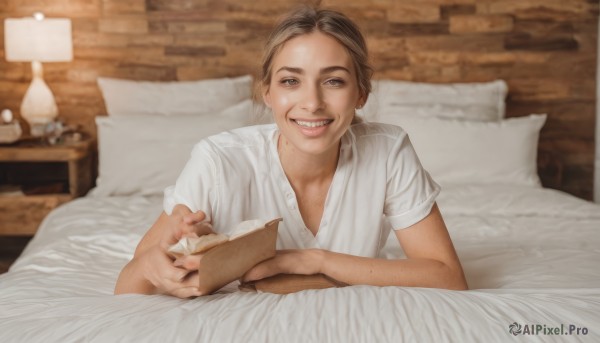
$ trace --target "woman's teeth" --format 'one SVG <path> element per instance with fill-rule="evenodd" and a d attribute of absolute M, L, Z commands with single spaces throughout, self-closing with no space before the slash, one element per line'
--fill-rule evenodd
<path fill-rule="evenodd" d="M 296 123 L 301 126 L 313 128 L 316 127 L 324 126 L 330 123 L 332 121 L 330 120 L 326 120 L 314 122 L 310 122 L 304 121 L 295 120 Z"/>

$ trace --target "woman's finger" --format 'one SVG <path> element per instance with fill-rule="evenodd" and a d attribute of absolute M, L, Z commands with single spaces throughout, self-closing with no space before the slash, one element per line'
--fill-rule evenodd
<path fill-rule="evenodd" d="M 196 297 L 204 295 L 203 293 L 199 291 L 197 287 L 184 287 L 186 288 L 181 288 L 174 290 L 171 294 L 179 298 L 186 299 L 184 298 Z"/>
<path fill-rule="evenodd" d="M 210 234 L 214 234 L 213 225 L 212 227 L 211 223 L 205 222 L 204 222 L 194 225 L 195 231 L 196 234 L 200 236 Z"/>
<path fill-rule="evenodd" d="M 202 254 L 199 254 L 195 255 L 191 255 L 178 257 L 174 262 L 174 266 L 181 268 L 183 268 L 189 271 L 199 270 L 198 269 L 200 265 L 200 261 L 203 255 Z"/>
<path fill-rule="evenodd" d="M 202 211 L 198 211 L 194 213 L 190 212 L 183 215 L 183 220 L 186 224 L 193 225 L 201 222 L 206 219 L 206 214 Z"/>
<path fill-rule="evenodd" d="M 196 271 L 188 274 L 179 284 L 183 287 L 198 287 L 199 285 L 199 273 Z"/>
<path fill-rule="evenodd" d="M 200 296 L 204 294 L 198 289 L 199 281 L 199 276 L 198 272 L 188 272 L 182 280 L 172 281 L 168 281 L 169 287 L 168 293 L 176 296 L 182 298 L 186 298 L 194 296 Z"/>
<path fill-rule="evenodd" d="M 162 288 L 169 291 L 173 289 L 180 288 L 178 285 L 188 280 L 195 271 L 186 270 L 186 269 L 170 265 L 170 266 L 163 268 L 160 275 L 157 275 L 157 279 L 159 279 L 160 284 Z"/>
<path fill-rule="evenodd" d="M 176 214 L 182 216 L 192 213 L 192 211 L 185 205 L 181 204 L 177 204 L 173 207 L 172 214 Z"/>

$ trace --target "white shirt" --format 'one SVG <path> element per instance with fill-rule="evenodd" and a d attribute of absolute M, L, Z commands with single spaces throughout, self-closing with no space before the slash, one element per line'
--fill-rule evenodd
<path fill-rule="evenodd" d="M 175 184 L 165 190 L 164 210 L 169 215 L 176 204 L 184 204 L 193 211 L 202 210 L 210 217 L 215 231 L 226 234 L 240 222 L 251 219 L 262 219 L 266 220 L 282 217 L 284 221 L 279 224 L 277 249 L 318 248 L 357 256 L 376 257 L 388 236 L 391 228 L 402 229 L 416 223 L 429 214 L 440 189 L 421 165 L 407 135 L 399 126 L 375 123 L 364 123 L 351 126 L 342 138 L 338 163 L 325 203 L 322 219 L 315 237 L 305 225 L 300 214 L 295 194 L 282 168 L 277 150 L 278 130 L 275 124 L 247 127 L 226 132 L 206 138 L 194 146 L 190 159 Z"/>

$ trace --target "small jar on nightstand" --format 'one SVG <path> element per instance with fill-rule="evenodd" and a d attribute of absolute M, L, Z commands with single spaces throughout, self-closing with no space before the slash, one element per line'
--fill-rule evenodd
<path fill-rule="evenodd" d="M 20 125 L 18 121 L 14 119 L 12 111 L 9 109 L 3 109 L 0 113 L 0 144 L 14 143 L 20 138 L 22 134 L 22 130 Z"/>

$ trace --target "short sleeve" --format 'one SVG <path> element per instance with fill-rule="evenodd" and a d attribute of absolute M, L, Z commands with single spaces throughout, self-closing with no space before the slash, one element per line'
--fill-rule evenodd
<path fill-rule="evenodd" d="M 399 137 L 390 151 L 387 162 L 387 173 L 386 196 L 384 208 L 384 213 L 394 230 L 407 228 L 425 218 L 430 212 L 440 191 L 440 186 L 434 182 L 428 173 L 422 166 L 410 141 L 408 135 L 402 133 Z"/>
<path fill-rule="evenodd" d="M 170 215 L 177 204 L 185 205 L 193 212 L 200 210 L 204 211 L 210 220 L 212 209 L 212 205 L 216 200 L 216 185 L 218 184 L 217 173 L 214 154 L 211 153 L 210 146 L 206 141 L 202 141 L 194 146 L 190 158 L 183 169 L 174 186 L 167 187 L 164 191 L 163 207 L 165 212 Z"/>

